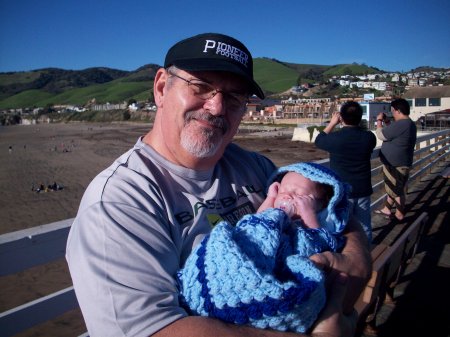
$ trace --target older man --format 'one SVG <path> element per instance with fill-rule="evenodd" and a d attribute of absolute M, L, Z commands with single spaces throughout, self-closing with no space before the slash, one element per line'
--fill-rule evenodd
<path fill-rule="evenodd" d="M 210 318 L 190 316 L 179 302 L 176 275 L 191 251 L 221 218 L 235 224 L 242 215 L 256 211 L 263 200 L 266 182 L 276 166 L 262 155 L 246 151 L 231 143 L 243 115 L 248 97 L 254 93 L 263 99 L 264 94 L 253 78 L 253 61 L 249 51 L 242 43 L 226 35 L 208 33 L 195 36 L 176 43 L 167 53 L 164 68 L 157 71 L 154 83 L 154 95 L 158 110 L 153 128 L 148 134 L 138 140 L 135 146 L 94 179 L 86 191 L 70 233 L 67 248 L 67 258 L 76 293 L 90 336 L 252 336 L 256 335 L 279 336 L 275 332 L 258 330 L 250 327 L 230 325 Z M 338 336 L 349 333 L 352 321 L 342 314 L 342 298 L 346 280 L 357 283 L 360 288 L 368 274 L 370 259 L 360 240 L 364 235 L 360 228 L 348 231 L 346 248 L 342 254 L 324 254 L 315 256 L 315 261 L 330 271 L 330 279 L 336 275 L 328 306 L 314 332 Z"/>

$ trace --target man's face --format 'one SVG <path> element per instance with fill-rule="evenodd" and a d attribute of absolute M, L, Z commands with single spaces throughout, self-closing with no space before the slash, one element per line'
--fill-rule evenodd
<path fill-rule="evenodd" d="M 216 161 L 221 157 L 225 148 L 231 141 L 236 132 L 245 111 L 245 98 L 248 92 L 247 84 L 242 79 L 235 75 L 223 72 L 201 72 L 189 73 L 177 68 L 165 73 L 167 77 L 162 100 L 159 107 L 162 111 L 161 120 L 161 129 L 167 149 L 173 154 L 174 158 L 167 158 L 175 162 L 184 155 L 194 158 L 208 158 Z M 245 97 L 240 102 L 236 97 Z"/>
<path fill-rule="evenodd" d="M 397 120 L 399 115 L 399 111 L 395 109 L 392 107 L 391 108 L 392 118 L 393 116 L 394 120 Z"/>

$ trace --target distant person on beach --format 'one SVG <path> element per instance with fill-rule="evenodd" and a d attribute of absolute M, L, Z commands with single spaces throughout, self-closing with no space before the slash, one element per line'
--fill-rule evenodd
<path fill-rule="evenodd" d="M 362 129 L 360 125 L 362 118 L 363 111 L 361 106 L 357 102 L 352 101 L 344 103 L 339 112 L 334 112 L 330 121 L 323 131 L 319 133 L 315 140 L 315 146 L 330 153 L 330 166 L 343 180 L 351 185 L 352 189 L 350 195 L 351 209 L 351 213 L 360 221 L 370 244 L 372 241 L 371 206 L 371 195 L 373 192 L 371 180 L 371 155 L 376 145 L 376 137 L 372 132 Z M 343 126 L 338 132 L 332 132 L 339 123 Z"/>
<path fill-rule="evenodd" d="M 211 317 L 235 324 L 248 324 L 257 328 L 299 332 L 303 333 L 309 330 L 324 306 L 326 300 L 324 274 L 308 257 L 326 251 L 338 252 L 345 244 L 341 234 L 347 224 L 349 215 L 348 188 L 333 171 L 321 165 L 313 163 L 297 163 L 283 167 L 276 171 L 269 180 L 268 196 L 260 207 L 257 213 L 245 215 L 235 226 L 224 220 L 220 221 L 192 252 L 178 275 L 181 286 L 182 303 L 186 303 L 189 311 L 196 315 Z"/>
<path fill-rule="evenodd" d="M 12 146 L 9 146 L 9 154 L 13 153 L 12 152 Z"/>
<path fill-rule="evenodd" d="M 56 183 L 56 181 L 52 184 L 48 185 L 48 190 L 57 191 L 62 190 L 63 188 L 63 187 Z"/>
<path fill-rule="evenodd" d="M 37 193 L 42 192 L 46 191 L 45 190 L 45 187 L 43 183 L 42 182 L 36 190 Z"/>
<path fill-rule="evenodd" d="M 223 219 L 234 225 L 243 215 L 255 212 L 264 200 L 266 182 L 276 168 L 270 160 L 259 154 L 245 150 L 231 142 L 245 112 L 248 99 L 252 94 L 264 99 L 263 92 L 253 78 L 253 60 L 247 48 L 238 40 L 222 34 L 208 33 L 194 36 L 181 41 L 170 48 L 165 58 L 164 67 L 158 70 L 155 76 L 153 89 L 155 102 L 158 108 L 152 130 L 137 140 L 137 144 L 96 177 L 87 188 L 69 234 L 66 255 L 75 291 L 90 336 L 211 336 L 261 336 L 261 330 L 248 326 L 234 325 L 206 317 L 191 316 L 180 303 L 176 274 L 184 265 L 191 252 L 211 230 L 213 225 Z M 315 335 L 340 336 L 353 336 L 356 318 L 351 309 L 369 277 L 371 261 L 368 249 L 363 243 L 364 233 L 357 221 L 349 220 L 343 235 L 347 238 L 342 253 L 319 253 L 310 258 L 325 271 L 327 280 L 330 285 L 327 303 L 312 331 Z M 265 336 L 283 336 L 288 334 L 266 330 Z"/>
<path fill-rule="evenodd" d="M 414 156 L 414 151 L 417 135 L 417 129 L 415 123 L 409 118 L 410 108 L 408 101 L 404 99 L 396 99 L 391 102 L 391 110 L 394 122 L 389 125 L 382 126 L 385 122 L 385 115 L 381 113 L 377 116 L 377 127 L 376 134 L 379 139 L 383 141 L 380 153 L 380 159 L 383 164 L 383 169 L 384 183 L 387 197 L 383 207 L 375 212 L 394 220 L 403 221 L 405 214 L 406 188 L 408 179 Z"/>

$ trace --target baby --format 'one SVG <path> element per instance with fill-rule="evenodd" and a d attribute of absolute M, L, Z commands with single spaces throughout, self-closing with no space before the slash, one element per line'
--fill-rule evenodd
<path fill-rule="evenodd" d="M 245 215 L 234 227 L 225 221 L 219 222 L 211 232 L 194 250 L 188 258 L 183 269 L 179 273 L 181 300 L 191 314 L 212 317 L 236 324 L 247 324 L 264 329 L 268 328 L 283 331 L 306 332 L 313 324 L 326 301 L 323 272 L 309 260 L 309 256 L 326 250 L 337 251 L 342 248 L 344 242 L 340 234 L 344 230 L 349 214 L 348 196 L 349 186 L 341 181 L 333 171 L 321 165 L 313 163 L 298 163 L 283 167 L 277 170 L 268 181 L 268 195 L 256 214 Z"/>

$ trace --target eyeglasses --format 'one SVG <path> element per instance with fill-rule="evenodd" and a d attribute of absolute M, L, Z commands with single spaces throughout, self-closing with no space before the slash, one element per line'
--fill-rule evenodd
<path fill-rule="evenodd" d="M 199 98 L 203 100 L 207 100 L 211 99 L 216 96 L 220 92 L 224 96 L 226 104 L 228 109 L 233 110 L 239 110 L 243 109 L 245 105 L 248 101 L 248 94 L 246 94 L 235 92 L 228 92 L 214 88 L 211 84 L 205 82 L 198 79 L 193 79 L 189 80 L 171 72 L 168 72 L 170 76 L 173 76 L 182 80 L 187 83 L 189 89 L 192 95 Z"/>

